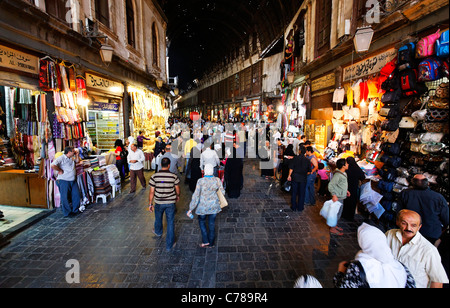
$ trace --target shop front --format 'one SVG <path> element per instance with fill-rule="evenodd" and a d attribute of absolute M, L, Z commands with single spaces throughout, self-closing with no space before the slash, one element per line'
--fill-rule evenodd
<path fill-rule="evenodd" d="M 86 125 L 92 140 L 97 149 L 103 151 L 108 151 L 114 148 L 114 144 L 117 139 L 124 139 L 123 107 L 122 98 L 124 91 L 123 83 L 91 73 L 85 73 L 86 87 L 88 98 L 87 108 L 88 112 L 88 121 Z"/>
<path fill-rule="evenodd" d="M 371 213 L 392 223 L 395 221 L 396 206 L 399 193 L 410 186 L 412 177 L 417 174 L 423 174 L 428 180 L 431 189 L 440 193 L 449 201 L 448 179 L 449 139 L 449 127 L 448 116 L 449 112 L 448 95 L 449 88 L 448 53 L 441 56 L 435 48 L 428 54 L 422 54 L 420 46 L 433 39 L 437 41 L 449 31 L 436 28 L 428 28 L 411 39 L 403 41 L 395 46 L 385 46 L 356 62 L 343 65 L 341 83 L 336 84 L 331 98 L 333 105 L 338 107 L 333 108 L 333 136 L 328 145 L 326 156 L 332 162 L 342 157 L 354 156 L 372 184 L 364 187 L 364 192 L 373 190 L 373 195 L 378 197 L 378 202 L 364 202 L 364 207 Z"/>
<path fill-rule="evenodd" d="M 33 53 L 18 49 L 12 46 L 0 44 L 0 205 L 40 208 L 48 208 L 46 192 L 46 181 L 39 176 L 43 171 L 44 162 L 40 159 L 41 141 L 45 136 L 45 125 L 47 113 L 41 108 L 45 105 L 46 99 L 45 92 L 41 92 L 39 88 L 39 57 Z"/>
<path fill-rule="evenodd" d="M 0 204 L 27 207 L 50 209 L 59 206 L 59 193 L 54 181 L 55 177 L 50 166 L 52 160 L 68 146 L 79 148 L 90 147 L 91 142 L 86 127 L 87 114 L 84 105 L 86 101 L 84 78 L 78 75 L 73 64 L 47 56 L 41 56 L 31 51 L 19 50 L 13 47 L 0 45 L 0 86 L 2 107 L 5 111 L 1 121 L 1 125 Z"/>
<path fill-rule="evenodd" d="M 168 120 L 170 113 L 169 109 L 165 108 L 164 98 L 158 94 L 144 89 L 137 86 L 129 86 L 128 91 L 131 101 L 131 105 L 133 125 L 132 136 L 136 139 L 140 132 L 143 132 L 144 136 L 151 140 L 144 140 L 144 145 L 143 149 L 144 153 L 150 153 L 154 151 L 156 134 L 158 131 L 161 137 L 165 137 L 165 124 Z"/>

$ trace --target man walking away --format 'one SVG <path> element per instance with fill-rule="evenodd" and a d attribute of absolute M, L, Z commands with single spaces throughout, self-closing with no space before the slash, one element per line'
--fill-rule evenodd
<path fill-rule="evenodd" d="M 163 230 L 163 224 L 162 220 L 164 212 L 166 215 L 167 228 L 166 241 L 166 248 L 169 252 L 175 245 L 174 220 L 176 209 L 176 203 L 179 199 L 180 193 L 179 185 L 180 181 L 177 175 L 170 172 L 170 158 L 163 158 L 161 161 L 161 170 L 153 175 L 150 179 L 149 183 L 150 187 L 149 200 L 149 212 L 155 212 L 154 234 L 158 236 L 162 236 Z M 153 205 L 153 201 L 155 201 L 155 205 Z"/>

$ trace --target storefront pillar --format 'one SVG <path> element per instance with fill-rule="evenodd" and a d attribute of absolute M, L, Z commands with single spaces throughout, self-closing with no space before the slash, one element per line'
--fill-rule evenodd
<path fill-rule="evenodd" d="M 129 116 L 130 114 L 130 98 L 128 92 L 128 84 L 127 82 L 123 82 L 124 89 L 123 98 L 123 113 L 124 133 L 124 137 L 127 138 L 129 137 L 127 136 L 131 136 Z"/>

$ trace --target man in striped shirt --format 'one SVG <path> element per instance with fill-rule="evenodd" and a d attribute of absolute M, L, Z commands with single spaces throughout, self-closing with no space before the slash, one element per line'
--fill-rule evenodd
<path fill-rule="evenodd" d="M 177 175 L 170 172 L 170 158 L 163 158 L 161 161 L 161 170 L 153 175 L 150 179 L 149 183 L 150 187 L 149 200 L 149 211 L 151 212 L 155 211 L 155 215 L 154 234 L 158 236 L 162 236 L 163 230 L 163 224 L 162 219 L 164 212 L 166 215 L 167 226 L 166 243 L 166 248 L 169 252 L 175 245 L 174 222 L 176 207 L 176 203 L 179 199 L 180 193 L 179 185 L 180 181 Z M 155 201 L 155 205 L 153 207 L 153 201 Z"/>

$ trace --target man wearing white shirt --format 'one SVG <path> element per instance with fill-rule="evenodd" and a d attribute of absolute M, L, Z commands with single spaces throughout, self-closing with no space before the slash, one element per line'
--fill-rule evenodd
<path fill-rule="evenodd" d="M 406 266 L 414 277 L 417 288 L 442 288 L 443 284 L 449 282 L 447 275 L 442 264 L 440 255 L 436 247 L 432 244 L 418 232 L 422 225 L 420 215 L 413 211 L 404 209 L 399 212 L 397 218 L 397 225 L 400 229 L 393 229 L 386 232 L 387 242 L 390 247 L 395 258 Z"/>
<path fill-rule="evenodd" d="M 220 160 L 217 154 L 217 152 L 212 149 L 213 145 L 212 143 L 209 147 L 206 147 L 206 150 L 203 151 L 200 157 L 200 166 L 203 171 L 206 164 L 211 164 L 214 168 L 214 176 L 218 177 L 218 168 L 220 165 Z"/>
<path fill-rule="evenodd" d="M 130 149 L 132 150 L 128 154 L 127 159 L 130 166 L 130 193 L 134 193 L 136 189 L 136 177 L 138 177 L 143 188 L 146 189 L 146 183 L 143 171 L 144 167 L 145 158 L 144 154 L 141 150 L 137 148 L 137 144 L 131 144 Z"/>

